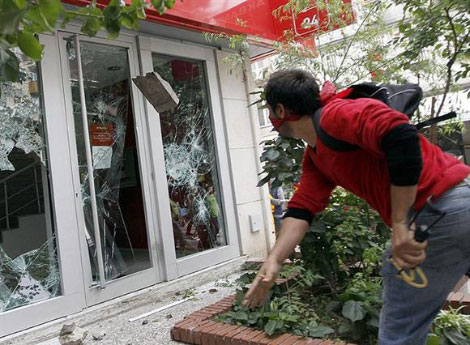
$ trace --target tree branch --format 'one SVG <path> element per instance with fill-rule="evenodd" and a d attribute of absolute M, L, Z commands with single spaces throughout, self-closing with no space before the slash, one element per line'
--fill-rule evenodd
<path fill-rule="evenodd" d="M 446 83 L 443 95 L 443 97 L 435 116 L 438 117 L 442 110 L 449 91 L 452 80 L 452 68 L 457 58 L 459 52 L 458 47 L 458 37 L 451 17 L 449 11 L 449 7 L 445 11 L 448 21 L 452 31 L 453 36 L 454 46 L 453 53 L 450 59 L 447 63 L 447 74 Z M 448 41 L 448 48 L 450 52 L 450 44 Z"/>
<path fill-rule="evenodd" d="M 340 76 L 341 71 L 342 73 L 342 67 L 348 54 L 351 47 L 354 39 L 357 35 L 364 24 L 368 18 L 373 12 L 376 8 L 380 2 L 381 1 L 376 1 L 373 6 L 367 14 L 363 21 L 361 23 L 356 31 L 353 36 L 353 37 L 350 38 L 350 42 L 344 54 L 341 62 L 337 72 L 333 81 L 331 82 L 335 83 L 338 79 Z"/>
<path fill-rule="evenodd" d="M 454 47 L 457 48 L 458 43 L 458 39 L 457 35 L 453 22 L 453 18 L 451 18 L 449 11 L 449 9 L 447 9 L 445 10 L 446 16 L 447 18 L 449 23 L 452 30 L 453 37 L 454 43 Z"/>
<path fill-rule="evenodd" d="M 401 55 L 398 55 L 390 59 L 384 63 L 378 66 L 377 69 L 378 69 L 385 66 L 391 62 L 399 57 Z M 348 84 L 347 87 L 348 87 L 359 81 L 369 74 L 369 73 L 366 74 L 360 77 L 354 81 Z"/>

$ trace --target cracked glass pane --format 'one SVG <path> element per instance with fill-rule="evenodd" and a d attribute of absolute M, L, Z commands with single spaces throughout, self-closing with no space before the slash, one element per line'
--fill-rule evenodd
<path fill-rule="evenodd" d="M 52 238 L 37 249 L 32 250 L 13 259 L 10 258 L 0 246 L 0 311 L 4 311 L 37 302 L 60 295 L 60 276 L 54 246 L 55 238 Z"/>
<path fill-rule="evenodd" d="M 1 90 L 0 107 L 0 273 L 0 312 L 31 304 L 60 295 L 60 278 L 52 216 L 50 188 L 44 131 L 42 120 L 42 108 L 39 83 L 36 63 L 30 61 L 24 56 L 20 55 L 20 77 L 18 82 L 0 83 Z"/>
<path fill-rule="evenodd" d="M 38 132 L 41 125 L 41 107 L 39 93 L 39 88 L 36 63 L 29 60 L 17 51 L 21 59 L 20 68 L 19 81 L 14 83 L 12 82 L 0 82 L 1 91 L 0 102 L 0 171 L 9 170 L 14 171 L 15 167 L 8 158 L 14 147 L 21 149 L 25 153 L 34 152 L 40 159 L 44 144 L 42 139 Z"/>
<path fill-rule="evenodd" d="M 180 100 L 179 105 L 173 110 L 160 114 L 167 178 L 168 182 L 174 239 L 177 257 L 181 257 L 221 246 L 227 245 L 223 212 L 220 193 L 214 137 L 214 133 L 209 102 L 204 62 L 187 59 L 174 58 L 153 53 L 153 61 L 154 71 L 160 74 L 173 88 Z"/>
<path fill-rule="evenodd" d="M 80 46 L 81 52 L 88 125 L 94 173 L 93 177 L 96 191 L 96 201 L 98 209 L 98 219 L 106 280 L 116 279 L 151 267 L 141 183 L 140 178 L 133 111 L 131 99 L 130 74 L 126 48 L 116 47 L 86 42 L 81 42 Z M 83 210 L 85 223 L 84 231 L 88 246 L 93 280 L 99 279 L 97 254 L 90 195 L 90 189 L 84 137 L 78 79 L 78 70 L 74 42 L 67 41 L 67 50 L 69 58 L 75 128 Z"/>

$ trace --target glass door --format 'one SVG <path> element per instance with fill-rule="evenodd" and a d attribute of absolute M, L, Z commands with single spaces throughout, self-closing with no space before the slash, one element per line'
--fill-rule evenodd
<path fill-rule="evenodd" d="M 76 160 L 75 172 L 81 197 L 78 211 L 82 220 L 80 231 L 83 245 L 82 255 L 85 255 L 89 274 L 86 280 L 92 291 L 89 300 L 92 304 L 133 290 L 157 282 L 157 273 L 154 264 L 150 245 L 151 241 L 149 231 L 152 221 L 149 217 L 149 206 L 146 202 L 145 186 L 146 182 L 141 163 L 145 161 L 138 130 L 141 113 L 136 110 L 131 76 L 135 74 L 135 68 L 131 60 L 132 44 L 103 42 L 99 39 L 85 40 L 79 35 L 61 35 L 62 60 L 65 67 L 64 78 L 69 86 L 66 91 L 70 98 L 70 116 L 74 129 L 71 149 Z M 101 289 L 95 289 L 98 285 Z"/>
<path fill-rule="evenodd" d="M 179 105 L 173 110 L 160 113 L 160 121 L 170 202 L 175 250 L 177 259 L 182 257 L 225 246 L 227 242 L 224 218 L 220 192 L 216 154 L 205 67 L 203 62 L 190 59 L 176 58 L 158 54 L 152 54 L 154 71 L 168 81 L 179 97 Z"/>
<path fill-rule="evenodd" d="M 214 51 L 210 49 L 157 38 L 141 37 L 140 42 L 143 72 L 156 72 L 169 83 L 179 98 L 179 104 L 175 109 L 157 114 L 147 101 L 147 106 L 151 148 L 154 153 L 153 157 L 163 246 L 163 255 L 165 259 L 167 278 L 182 276 L 234 258 L 240 254 L 239 250 L 236 218 L 230 176 L 229 160 L 218 83 L 217 70 Z"/>
<path fill-rule="evenodd" d="M 75 203 L 67 147 L 67 126 L 64 115 L 63 90 L 61 84 L 57 44 L 56 37 L 40 35 L 40 42 L 45 46 L 43 59 L 40 64 L 32 61 L 18 51 L 20 59 L 20 72 L 18 82 L 0 82 L 0 295 L 0 337 L 79 311 L 84 308 L 85 303 L 78 237 L 75 231 L 76 223 L 74 215 Z"/>

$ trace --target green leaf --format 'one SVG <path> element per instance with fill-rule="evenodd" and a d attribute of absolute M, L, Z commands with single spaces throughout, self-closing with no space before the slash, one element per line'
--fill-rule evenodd
<path fill-rule="evenodd" d="M 31 9 L 28 13 L 27 18 L 28 18 L 37 26 L 33 29 L 37 32 L 47 31 L 52 32 L 54 28 L 50 25 L 48 21 L 42 12 L 40 11 L 39 6 L 35 6 L 35 7 Z"/>
<path fill-rule="evenodd" d="M 464 345 L 468 344 L 467 338 L 466 337 L 461 331 L 454 329 L 444 329 L 443 332 L 446 338 L 450 340 L 452 344 L 459 345 Z"/>
<path fill-rule="evenodd" d="M 260 187 L 269 182 L 271 178 L 270 176 L 267 176 L 265 177 L 261 180 L 258 182 L 257 187 Z"/>
<path fill-rule="evenodd" d="M 17 57 L 12 51 L 2 44 L 0 44 L 0 79 L 6 81 L 10 81 L 14 82 L 17 81 L 19 73 L 19 62 Z"/>
<path fill-rule="evenodd" d="M 441 337 L 434 334 L 431 334 L 430 336 L 429 334 L 426 345 L 441 345 L 442 341 L 442 339 Z"/>
<path fill-rule="evenodd" d="M 455 23 L 454 26 L 455 32 L 459 35 L 463 34 L 465 31 L 465 26 L 461 24 L 457 23 Z"/>
<path fill-rule="evenodd" d="M 108 39 L 114 39 L 118 37 L 120 32 L 120 21 L 121 7 L 118 5 L 113 5 L 109 4 L 103 11 L 104 19 L 104 25 L 108 33 Z"/>
<path fill-rule="evenodd" d="M 151 0 L 151 3 L 153 7 L 157 10 L 162 6 L 163 2 L 163 0 Z"/>
<path fill-rule="evenodd" d="M 125 28 L 134 30 L 138 29 L 139 24 L 138 21 L 137 17 L 127 13 L 122 13 L 120 20 L 120 22 Z"/>
<path fill-rule="evenodd" d="M 18 37 L 18 45 L 23 52 L 28 56 L 37 61 L 41 60 L 42 56 L 43 46 L 39 42 L 37 38 L 31 33 L 23 30 L 19 32 Z"/>
<path fill-rule="evenodd" d="M 363 302 L 351 300 L 348 300 L 344 305 L 342 311 L 342 315 L 350 320 L 354 322 L 357 321 L 362 320 L 366 316 L 366 312 L 363 307 Z"/>
<path fill-rule="evenodd" d="M 275 335 L 273 334 L 275 333 L 277 326 L 277 322 L 275 320 L 271 320 L 265 325 L 264 330 L 269 336 Z"/>
<path fill-rule="evenodd" d="M 151 0 L 152 5 L 159 13 L 161 16 L 164 13 L 165 9 L 165 4 L 163 0 Z"/>
<path fill-rule="evenodd" d="M 103 25 L 103 21 L 98 18 L 90 17 L 83 23 L 81 30 L 81 32 L 91 37 L 95 36 L 101 29 Z"/>
<path fill-rule="evenodd" d="M 318 326 L 309 327 L 309 336 L 315 338 L 322 338 L 329 334 L 334 333 L 334 330 L 331 328 L 326 326 L 320 325 L 316 325 Z"/>
<path fill-rule="evenodd" d="M 233 313 L 233 317 L 235 320 L 242 321 L 248 321 L 248 313 L 242 311 L 238 311 L 238 312 Z"/>
<path fill-rule="evenodd" d="M 326 228 L 324 223 L 320 221 L 316 220 L 313 220 L 310 227 L 311 231 L 315 232 L 316 233 L 322 233 L 326 232 Z"/>
<path fill-rule="evenodd" d="M 3 38 L 11 47 L 17 46 L 17 35 L 7 35 L 3 36 Z"/>
<path fill-rule="evenodd" d="M 379 318 L 374 316 L 375 317 L 373 317 L 367 321 L 367 325 L 368 325 L 375 328 L 379 328 Z"/>
<path fill-rule="evenodd" d="M 272 160 L 270 161 L 277 159 L 280 155 L 281 154 L 277 151 L 273 149 L 272 149 L 267 152 L 266 157 L 269 159 L 267 160 Z"/>
<path fill-rule="evenodd" d="M 351 325 L 348 323 L 343 323 L 338 329 L 338 333 L 340 334 L 344 334 L 350 332 L 351 330 Z"/>
<path fill-rule="evenodd" d="M 60 13 L 64 12 L 64 10 L 60 1 L 61 0 L 39 0 L 39 10 L 48 24 L 51 28 L 54 28 L 58 19 Z"/>
<path fill-rule="evenodd" d="M 13 2 L 18 8 L 23 10 L 26 9 L 27 5 L 27 0 L 13 0 Z"/>
<path fill-rule="evenodd" d="M 327 311 L 332 312 L 339 311 L 341 305 L 342 304 L 338 301 L 332 300 L 334 301 L 331 301 L 327 304 L 326 309 Z"/>
<path fill-rule="evenodd" d="M 137 17 L 142 20 L 146 19 L 145 6 L 145 2 L 144 4 L 142 0 L 132 0 L 132 3 L 131 8 L 135 9 L 136 11 Z"/>
<path fill-rule="evenodd" d="M 175 0 L 165 0 L 165 5 L 168 9 L 172 9 L 173 8 L 175 4 Z"/>
<path fill-rule="evenodd" d="M 19 24 L 26 12 L 25 10 L 20 10 L 17 6 L 12 6 L 8 9 L 3 9 L 0 13 L 0 34 L 14 34 L 17 29 Z"/>

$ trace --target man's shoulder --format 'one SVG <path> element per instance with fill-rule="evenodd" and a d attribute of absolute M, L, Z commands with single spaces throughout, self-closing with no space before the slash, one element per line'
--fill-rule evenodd
<path fill-rule="evenodd" d="M 381 101 L 371 98 L 364 98 L 350 99 L 344 98 L 346 99 L 334 99 L 324 106 L 323 111 L 324 112 L 336 111 L 340 111 L 346 107 L 354 106 L 355 107 L 360 108 L 373 105 L 373 106 L 384 107 L 389 107 Z"/>
<path fill-rule="evenodd" d="M 359 98 L 357 99 L 336 99 L 330 102 L 323 108 L 321 124 L 328 126 L 326 123 L 333 122 L 333 126 L 340 124 L 344 125 L 350 122 L 351 120 L 356 119 L 365 114 L 369 115 L 376 113 L 382 113 L 389 110 L 395 112 L 384 103 L 378 100 L 370 98 Z"/>

